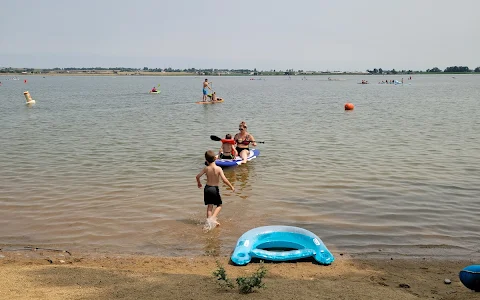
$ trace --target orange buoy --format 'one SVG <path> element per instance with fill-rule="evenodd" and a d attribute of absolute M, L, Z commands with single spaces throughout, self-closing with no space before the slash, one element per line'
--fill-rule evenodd
<path fill-rule="evenodd" d="M 354 109 L 354 105 L 351 103 L 346 103 L 345 106 L 345 110 L 353 110 Z"/>

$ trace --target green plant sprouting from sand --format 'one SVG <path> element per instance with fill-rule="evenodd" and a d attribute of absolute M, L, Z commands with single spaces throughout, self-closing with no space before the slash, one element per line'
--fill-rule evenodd
<path fill-rule="evenodd" d="M 231 289 L 235 288 L 235 286 L 233 282 L 229 279 L 223 266 L 218 262 L 217 263 L 217 269 L 213 272 L 213 276 L 217 279 L 217 281 L 222 288 L 223 288 L 227 287 Z"/>
<path fill-rule="evenodd" d="M 256 289 L 265 288 L 265 284 L 261 280 L 266 276 L 267 271 L 262 262 L 260 268 L 250 276 L 246 277 L 240 277 L 236 278 L 235 282 L 236 281 L 239 293 L 244 294 L 252 293 Z M 213 272 L 213 276 L 217 279 L 217 281 L 222 288 L 227 288 L 234 289 L 235 285 L 231 279 L 228 276 L 223 266 L 217 261 L 217 269 Z"/>

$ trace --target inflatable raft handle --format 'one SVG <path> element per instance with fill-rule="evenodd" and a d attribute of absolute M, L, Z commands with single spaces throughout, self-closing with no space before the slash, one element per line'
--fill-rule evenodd
<path fill-rule="evenodd" d="M 308 257 L 311 257 L 315 255 L 315 251 L 312 249 L 304 249 L 276 252 L 278 251 L 270 251 L 259 249 L 253 249 L 252 254 L 256 257 L 262 259 L 275 261 L 294 260 L 300 259 Z"/>

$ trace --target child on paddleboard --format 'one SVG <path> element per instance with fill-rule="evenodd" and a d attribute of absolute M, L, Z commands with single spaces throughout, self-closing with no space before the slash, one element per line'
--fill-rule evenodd
<path fill-rule="evenodd" d="M 222 202 L 219 190 L 219 183 L 220 179 L 231 188 L 234 193 L 235 189 L 233 186 L 225 176 L 223 170 L 215 164 L 216 157 L 214 152 L 211 150 L 205 151 L 205 159 L 208 165 L 196 176 L 196 179 L 198 188 L 202 188 L 202 183 L 201 185 L 200 178 L 206 173 L 207 180 L 206 184 L 204 188 L 204 204 L 207 205 L 207 220 L 204 229 L 207 230 L 213 229 L 215 227 L 221 225 L 217 221 L 217 217 L 222 207 Z M 216 206 L 215 210 L 212 208 Z"/>
<path fill-rule="evenodd" d="M 210 97 L 212 102 L 216 101 L 220 101 L 224 100 L 221 98 L 217 98 L 216 93 L 217 92 L 213 92 L 211 96 L 210 94 L 209 97 Z"/>
<path fill-rule="evenodd" d="M 223 139 L 222 141 L 222 145 L 219 152 L 219 158 L 222 159 L 235 159 L 235 158 L 238 154 L 235 148 L 235 142 L 232 138 L 231 134 L 227 134 L 224 141 Z"/>

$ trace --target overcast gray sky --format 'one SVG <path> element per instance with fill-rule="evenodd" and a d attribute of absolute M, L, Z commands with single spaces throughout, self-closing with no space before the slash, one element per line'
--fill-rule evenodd
<path fill-rule="evenodd" d="M 202 0 L 83 0 L 79 1 L 61 0 L 0 0 L 0 67 L 121 67 L 224 68 L 331 70 L 351 71 L 377 68 L 392 69 L 425 69 L 437 66 L 442 69 L 453 65 L 480 66 L 480 0 L 298 0 L 294 1 L 274 0 Z"/>

